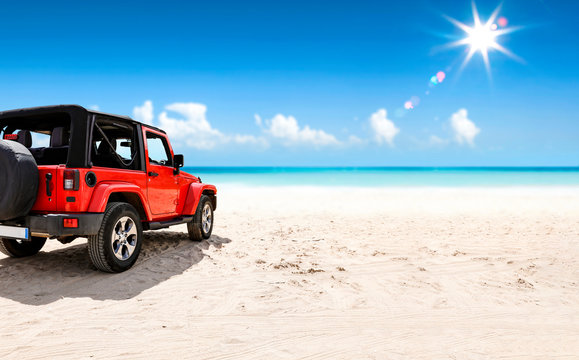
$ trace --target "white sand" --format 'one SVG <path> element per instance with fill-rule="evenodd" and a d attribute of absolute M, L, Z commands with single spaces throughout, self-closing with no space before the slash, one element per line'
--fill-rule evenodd
<path fill-rule="evenodd" d="M 5 359 L 107 359 L 112 357 L 128 359 L 239 359 L 243 358 L 284 359 L 579 359 L 579 188 L 415 189 L 289 188 L 253 188 L 221 187 L 213 238 L 198 244 L 188 241 L 182 225 L 165 231 L 147 233 L 141 257 L 132 271 L 114 275 L 97 272 L 90 266 L 84 240 L 66 246 L 52 240 L 38 256 L 25 259 L 0 258 L 0 358 Z"/>

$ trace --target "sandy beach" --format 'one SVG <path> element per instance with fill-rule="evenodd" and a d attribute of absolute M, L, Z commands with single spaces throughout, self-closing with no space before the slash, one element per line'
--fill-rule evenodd
<path fill-rule="evenodd" d="M 579 188 L 385 188 L 251 187 L 221 186 L 212 239 L 196 244 L 187 239 L 185 225 L 146 234 L 142 254 L 133 269 L 123 274 L 105 274 L 94 270 L 88 258 L 85 239 L 66 245 L 50 240 L 38 256 L 14 260 L 0 255 L 0 352 L 3 359 L 320 359 L 573 359 L 579 358 Z"/>

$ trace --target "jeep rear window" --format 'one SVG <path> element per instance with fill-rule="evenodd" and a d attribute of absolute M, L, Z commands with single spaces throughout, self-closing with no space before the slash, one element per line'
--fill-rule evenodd
<path fill-rule="evenodd" d="M 71 124 L 71 120 L 69 115 L 65 113 L 51 113 L 51 114 L 20 117 L 3 119 L 0 123 L 0 139 L 7 139 L 19 142 L 28 148 L 35 159 L 38 165 L 58 165 L 67 163 L 70 139 Z"/>

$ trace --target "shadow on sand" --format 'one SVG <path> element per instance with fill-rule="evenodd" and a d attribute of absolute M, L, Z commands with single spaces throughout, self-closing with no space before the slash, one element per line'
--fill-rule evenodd
<path fill-rule="evenodd" d="M 185 233 L 165 231 L 145 232 L 141 253 L 137 262 L 130 270 L 119 274 L 109 274 L 98 271 L 90 262 L 86 244 L 73 245 L 66 248 L 40 253 L 32 257 L 16 259 L 8 258 L 0 259 L 0 297 L 7 298 L 27 305 L 44 305 L 63 298 L 89 297 L 95 300 L 119 300 L 132 298 L 174 276 L 181 274 L 208 256 L 203 251 L 211 247 L 220 248 L 232 240 L 214 235 L 209 239 L 201 242 L 191 242 Z"/>

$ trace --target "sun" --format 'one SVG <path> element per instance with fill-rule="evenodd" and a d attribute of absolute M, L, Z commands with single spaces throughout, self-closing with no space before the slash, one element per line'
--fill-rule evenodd
<path fill-rule="evenodd" d="M 501 7 L 501 4 L 495 9 L 487 21 L 483 23 L 480 18 L 474 0 L 472 6 L 474 24 L 469 26 L 445 15 L 443 16 L 458 28 L 465 32 L 466 37 L 446 45 L 446 47 L 453 47 L 465 45 L 470 48 L 461 66 L 461 71 L 476 53 L 480 53 L 483 58 L 487 72 L 490 77 L 490 70 L 489 51 L 496 50 L 518 61 L 523 62 L 523 60 L 501 45 L 497 41 L 500 36 L 514 31 L 520 29 L 512 27 L 506 28 L 506 18 L 499 19 L 500 30 L 495 22 Z"/>
<path fill-rule="evenodd" d="M 466 40 L 470 46 L 473 51 L 487 52 L 490 47 L 495 48 L 497 44 L 495 40 L 498 34 L 495 34 L 495 30 L 492 30 L 491 27 L 483 25 L 478 25 L 473 28 L 468 32 L 468 36 Z"/>

